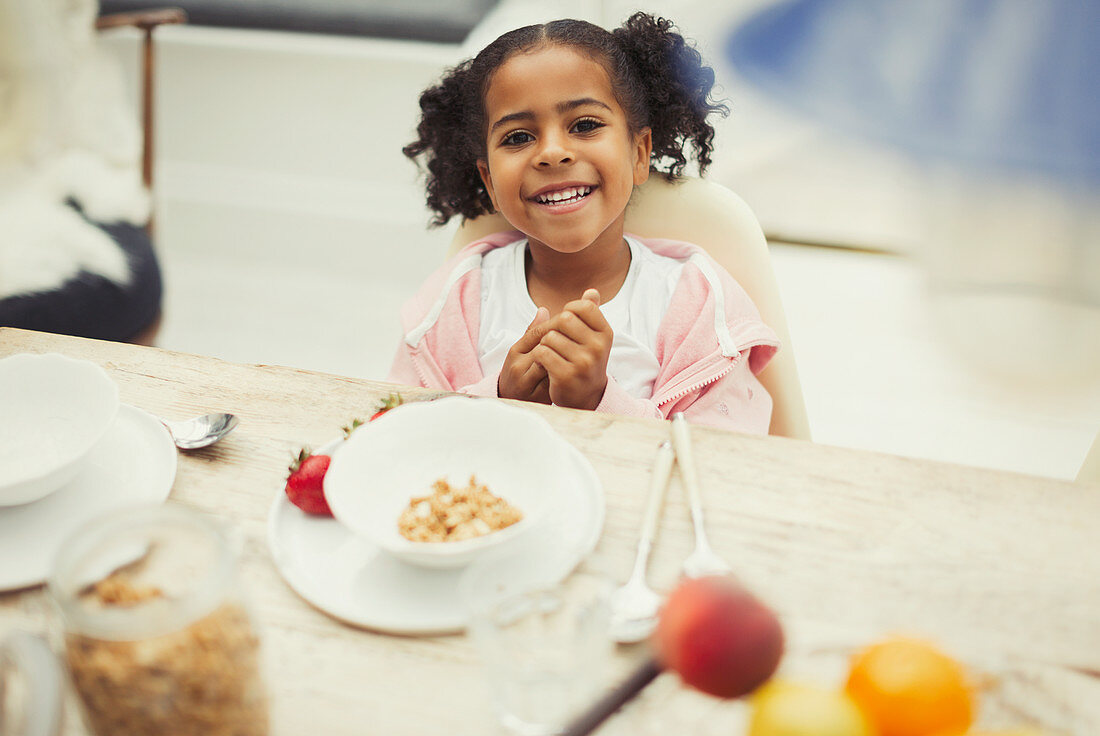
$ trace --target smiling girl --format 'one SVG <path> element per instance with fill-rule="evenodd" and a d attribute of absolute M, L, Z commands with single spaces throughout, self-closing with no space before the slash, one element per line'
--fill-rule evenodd
<path fill-rule="evenodd" d="M 714 132 L 707 117 L 726 108 L 709 100 L 715 76 L 668 21 L 638 12 L 614 33 L 580 20 L 562 20 L 507 32 L 423 93 L 418 138 L 403 151 L 426 162 L 428 206 L 436 212 L 435 224 L 498 212 L 516 229 L 470 244 L 429 278 L 402 312 L 404 337 L 388 379 L 407 384 L 635 416 L 664 417 L 683 411 L 694 422 L 760 433 L 768 431 L 772 400 L 756 378 L 779 344 L 739 285 L 701 249 L 688 243 L 641 239 L 624 233 L 624 218 L 633 190 L 653 172 L 673 180 L 683 173 L 688 145 L 701 173 L 709 166 Z"/>

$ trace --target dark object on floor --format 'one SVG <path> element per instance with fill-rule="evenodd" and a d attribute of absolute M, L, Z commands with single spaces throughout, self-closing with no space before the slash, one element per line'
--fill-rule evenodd
<path fill-rule="evenodd" d="M 160 269 L 149 235 L 140 227 L 122 222 L 111 224 L 91 222 L 111 237 L 125 253 L 131 275 L 130 285 L 120 285 L 98 274 L 82 271 L 53 290 L 11 296 L 0 300 L 0 326 L 12 327 L 105 340 L 149 343 L 159 321 L 162 296 L 162 282 Z"/>
<path fill-rule="evenodd" d="M 193 25 L 293 31 L 453 43 L 460 43 L 495 4 L 497 0 L 332 0 L 181 0 L 167 3 L 163 0 L 101 0 L 101 15 L 170 5 L 184 9 Z"/>

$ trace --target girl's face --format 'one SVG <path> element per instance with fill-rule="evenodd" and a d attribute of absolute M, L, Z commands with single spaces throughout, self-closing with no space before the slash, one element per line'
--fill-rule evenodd
<path fill-rule="evenodd" d="M 487 157 L 478 161 L 478 169 L 495 209 L 532 241 L 562 253 L 577 253 L 596 243 L 617 248 L 622 242 L 622 224 L 633 187 L 647 180 L 652 142 L 649 128 L 632 134 L 625 114 L 615 98 L 605 67 L 566 45 L 544 45 L 532 51 L 514 55 L 495 71 L 486 95 L 487 133 Z"/>

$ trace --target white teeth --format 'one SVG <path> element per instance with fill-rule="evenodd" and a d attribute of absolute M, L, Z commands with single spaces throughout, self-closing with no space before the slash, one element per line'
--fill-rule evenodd
<path fill-rule="evenodd" d="M 573 187 L 559 191 L 537 196 L 536 200 L 542 203 L 559 203 L 578 199 L 588 195 L 591 191 L 591 187 Z"/>

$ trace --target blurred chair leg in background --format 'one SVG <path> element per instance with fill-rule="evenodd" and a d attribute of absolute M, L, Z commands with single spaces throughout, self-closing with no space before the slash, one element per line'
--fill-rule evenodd
<path fill-rule="evenodd" d="M 163 8 L 99 16 L 95 26 L 99 30 L 122 27 L 134 27 L 143 31 L 142 48 L 141 116 L 143 137 L 142 158 L 142 181 L 154 197 L 155 115 L 155 57 L 154 32 L 160 25 L 185 23 L 188 15 L 182 8 Z M 162 316 L 158 307 L 156 315 L 146 328 L 135 335 L 130 341 L 138 344 L 153 345 L 160 327 Z M 145 228 L 148 237 L 153 238 L 156 208 L 155 204 Z"/>
<path fill-rule="evenodd" d="M 187 13 L 181 8 L 162 8 L 132 12 L 111 14 L 99 17 L 96 22 L 96 29 L 101 30 L 123 27 L 134 27 L 143 31 L 142 52 L 141 114 L 143 137 L 142 162 L 142 180 L 150 192 L 154 192 L 155 116 L 155 58 L 154 31 L 161 25 L 186 23 Z M 152 236 L 154 228 L 154 215 L 151 215 L 146 229 Z"/>

